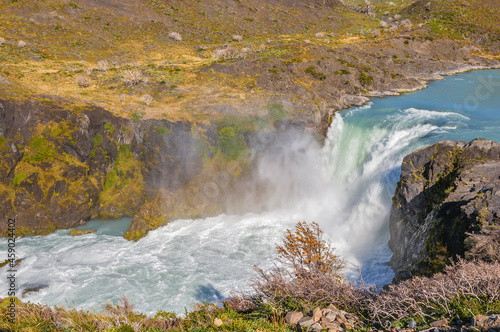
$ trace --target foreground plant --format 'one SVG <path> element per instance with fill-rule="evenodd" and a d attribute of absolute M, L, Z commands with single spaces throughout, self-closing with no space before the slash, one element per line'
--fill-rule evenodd
<path fill-rule="evenodd" d="M 265 271 L 258 267 L 254 267 L 258 275 L 252 284 L 257 296 L 255 305 L 264 304 L 283 315 L 287 311 L 293 310 L 308 311 L 318 306 L 326 306 L 331 303 L 341 308 L 360 309 L 361 301 L 364 293 L 349 282 L 345 281 L 342 272 L 345 266 L 345 261 L 334 253 L 335 250 L 328 241 L 323 238 L 323 232 L 315 222 L 311 223 L 299 222 L 295 227 L 295 231 L 287 230 L 282 245 L 276 245 L 277 255 L 275 267 L 269 271 Z"/>
<path fill-rule="evenodd" d="M 288 311 L 301 311 L 306 313 L 317 307 L 325 307 L 330 304 L 360 317 L 367 324 L 375 327 L 406 326 L 412 319 L 422 326 L 426 326 L 433 321 L 445 318 L 450 322 L 469 322 L 477 315 L 488 315 L 500 313 L 500 262 L 468 261 L 460 259 L 454 264 L 446 268 L 444 272 L 430 277 L 414 277 L 398 284 L 390 285 L 379 292 L 374 286 L 363 283 L 354 283 L 343 279 L 342 272 L 345 262 L 335 254 L 329 242 L 323 240 L 323 233 L 317 224 L 298 223 L 294 231 L 286 230 L 283 245 L 277 245 L 277 263 L 269 272 L 255 266 L 258 275 L 254 281 L 253 286 L 255 293 L 251 295 L 238 294 L 231 297 L 226 303 L 236 310 L 244 312 L 264 312 L 274 321 L 280 321 Z"/>
<path fill-rule="evenodd" d="M 419 327 L 427 326 L 431 322 L 445 317 L 450 322 L 470 322 L 473 317 L 500 313 L 500 262 L 467 261 L 461 260 L 446 268 L 445 272 L 429 277 L 416 277 L 388 287 L 379 292 L 374 287 L 344 280 L 342 273 L 346 262 L 334 253 L 334 248 L 323 237 L 323 233 L 316 223 L 309 224 L 302 222 L 296 225 L 294 230 L 287 230 L 282 244 L 276 246 L 278 254 L 274 268 L 268 271 L 255 267 L 257 275 L 253 283 L 254 290 L 253 294 L 236 294 L 227 299 L 222 307 L 212 303 L 198 304 L 193 310 L 185 312 L 185 317 L 179 317 L 175 313 L 160 311 L 153 317 L 134 311 L 131 303 L 124 297 L 118 305 L 107 304 L 102 313 L 94 313 L 81 310 L 47 306 L 16 301 L 16 319 L 13 324 L 8 316 L 10 299 L 0 299 L 0 330 L 19 331 L 213 331 L 296 331 L 295 327 L 286 325 L 285 316 L 288 311 L 301 311 L 306 314 L 314 308 L 323 308 L 332 304 L 342 310 L 355 315 L 364 322 L 357 322 L 355 328 L 366 325 L 378 328 L 393 326 L 407 326 L 410 321 L 415 321 Z"/>

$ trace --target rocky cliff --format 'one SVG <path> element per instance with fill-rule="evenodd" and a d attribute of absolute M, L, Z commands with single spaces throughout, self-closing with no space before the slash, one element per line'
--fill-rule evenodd
<path fill-rule="evenodd" d="M 446 141 L 416 151 L 404 158 L 401 177 L 394 196 L 390 219 L 391 238 L 389 244 L 393 254 L 390 265 L 395 271 L 397 279 L 403 279 L 415 274 L 430 274 L 441 270 L 450 259 L 460 256 L 470 259 L 480 258 L 489 261 L 500 259 L 500 144 L 482 139 L 476 139 L 469 143 Z"/>
<path fill-rule="evenodd" d="M 136 239 L 174 217 L 192 217 L 220 212 L 221 190 L 229 186 L 234 175 L 239 172 L 238 163 L 228 168 L 236 171 L 220 173 L 234 160 L 226 154 L 236 158 L 244 146 L 245 132 L 235 124 L 222 122 L 207 125 L 192 123 L 120 118 L 99 107 L 72 105 L 53 97 L 48 96 L 20 102 L 0 100 L 0 210 L 2 215 L 16 219 L 16 235 L 48 234 L 56 229 L 76 227 L 93 218 L 113 219 L 126 216 L 136 216 L 127 238 Z M 235 139 L 238 134 L 241 146 L 229 145 L 224 139 Z M 0 233 L 5 236 L 7 217 L 0 220 Z M 232 134 L 220 135 L 218 130 Z"/>

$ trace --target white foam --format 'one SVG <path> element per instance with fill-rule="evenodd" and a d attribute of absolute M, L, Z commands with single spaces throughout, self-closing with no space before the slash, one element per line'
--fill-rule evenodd
<path fill-rule="evenodd" d="M 394 186 L 403 156 L 423 137 L 439 130 L 452 130 L 469 119 L 457 113 L 423 110 L 410 108 L 385 117 L 372 124 L 361 124 L 362 112 L 369 111 L 372 104 L 347 111 L 343 117 L 339 112 L 335 115 L 324 146 L 320 149 L 310 137 L 287 137 L 278 152 L 262 158 L 257 174 L 260 180 L 274 190 L 266 206 L 268 212 L 239 215 L 221 215 L 217 217 L 193 220 L 178 220 L 151 232 L 139 242 L 127 242 L 122 237 L 96 233 L 79 237 L 71 237 L 67 231 L 59 231 L 46 237 L 24 238 L 17 242 L 20 256 L 25 257 L 18 274 L 21 291 L 28 284 L 48 284 L 48 288 L 27 296 L 26 300 L 54 305 L 73 304 L 80 308 L 97 310 L 108 301 L 116 301 L 125 294 L 140 311 L 151 313 L 161 309 L 182 312 L 194 302 L 228 296 L 232 290 L 248 290 L 251 278 L 255 275 L 252 266 L 270 267 L 275 256 L 275 244 L 281 240 L 284 230 L 292 227 L 299 221 L 317 221 L 340 254 L 357 264 L 362 265 L 370 281 L 382 283 L 390 281 L 393 273 L 385 265 L 389 259 L 387 222 Z M 6 285 L 2 282 L 0 289 L 1 294 L 6 294 Z"/>

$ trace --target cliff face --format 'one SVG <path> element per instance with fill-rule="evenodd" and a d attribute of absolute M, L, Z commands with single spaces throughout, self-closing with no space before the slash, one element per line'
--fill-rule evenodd
<path fill-rule="evenodd" d="M 163 120 L 131 120 L 114 116 L 106 110 L 95 107 L 77 107 L 49 97 L 23 102 L 0 101 L 0 211 L 4 217 L 0 222 L 0 233 L 4 235 L 8 218 L 16 218 L 16 235 L 48 234 L 56 229 L 76 227 L 95 217 L 112 219 L 127 216 L 133 217 L 141 208 L 145 209 L 158 200 L 159 193 L 172 196 L 176 206 L 183 206 L 175 212 L 177 217 L 187 217 L 199 214 L 211 214 L 206 211 L 219 203 L 214 199 L 204 199 L 197 196 L 195 190 L 212 181 L 206 174 L 213 176 L 227 161 L 222 158 L 216 158 L 211 151 L 215 151 L 219 144 L 215 125 L 207 126 Z M 231 179 L 230 174 L 225 174 L 224 183 L 217 186 L 207 184 L 210 198 L 218 197 L 220 185 L 228 186 Z M 157 215 L 164 217 L 157 222 L 166 223 L 175 214 L 155 211 Z M 134 239 L 143 236 L 150 228 L 143 225 L 140 234 L 136 233 Z M 193 204 L 191 196 L 192 192 L 202 203 Z M 162 203 L 162 209 L 174 211 L 173 207 Z M 134 224 L 140 224 L 140 220 L 134 220 Z"/>
<path fill-rule="evenodd" d="M 500 259 L 500 144 L 482 139 L 476 139 L 469 143 L 446 141 L 416 151 L 404 158 L 401 177 L 394 196 L 390 219 L 391 238 L 389 244 L 394 254 L 390 264 L 396 274 L 396 279 L 404 279 L 413 274 L 431 274 L 443 268 L 450 258 L 454 258 L 458 255 L 469 259 L 480 258 L 488 261 Z"/>

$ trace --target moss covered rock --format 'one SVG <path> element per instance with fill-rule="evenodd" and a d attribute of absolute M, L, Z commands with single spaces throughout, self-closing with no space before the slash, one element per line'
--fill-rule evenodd
<path fill-rule="evenodd" d="M 458 256 L 471 259 L 496 260 L 500 258 L 500 144 L 482 139 L 477 139 L 469 143 L 446 141 L 418 150 L 405 157 L 403 161 L 401 179 L 397 186 L 390 217 L 391 238 L 389 244 L 394 254 L 390 263 L 396 274 L 396 279 L 404 279 L 413 274 L 431 274 L 441 271 L 445 265 Z"/>
<path fill-rule="evenodd" d="M 71 229 L 69 233 L 70 233 L 70 235 L 74 237 L 75 236 L 79 236 L 89 234 L 96 233 L 96 230 L 92 229 L 85 230 L 81 229 Z"/>

